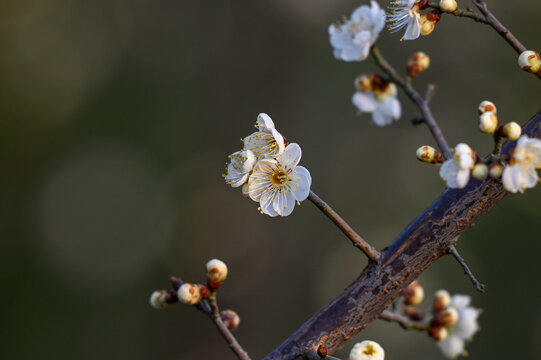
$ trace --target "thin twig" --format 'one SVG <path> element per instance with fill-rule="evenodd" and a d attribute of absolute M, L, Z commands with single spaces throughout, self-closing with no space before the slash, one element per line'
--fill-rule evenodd
<path fill-rule="evenodd" d="M 380 314 L 379 318 L 386 321 L 398 323 L 403 329 L 413 329 L 422 331 L 426 330 L 426 326 L 421 323 L 412 321 L 406 317 L 397 313 L 392 312 L 387 309 Z"/>
<path fill-rule="evenodd" d="M 453 244 L 449 249 L 448 251 L 457 261 L 462 267 L 466 275 L 468 276 L 475 287 L 479 292 L 484 292 L 486 286 L 477 280 L 476 278 L 465 262 L 465 260 L 461 257 L 456 248 Z"/>
<path fill-rule="evenodd" d="M 444 137 L 442 132 L 433 116 L 426 100 L 414 89 L 412 85 L 404 80 L 396 71 L 383 57 L 376 46 L 372 46 L 371 52 L 378 66 L 390 76 L 392 81 L 402 88 L 406 94 L 417 106 L 420 110 L 424 119 L 441 151 L 447 159 L 451 158 L 452 156 L 449 146 Z"/>
<path fill-rule="evenodd" d="M 215 294 L 213 294 L 209 300 L 210 305 L 212 309 L 212 313 L 208 315 L 210 315 L 218 329 L 220 333 L 224 338 L 227 342 L 229 346 L 235 354 L 240 360 L 251 360 L 246 351 L 243 350 L 243 349 L 231 332 L 227 327 L 222 320 L 217 303 Z"/>
<path fill-rule="evenodd" d="M 477 22 L 488 24 L 489 24 L 484 15 L 474 12 L 467 10 L 463 10 L 459 8 L 458 7 L 456 11 L 449 13 L 451 14 L 458 17 L 464 17 L 469 18 Z M 429 2 L 428 6 L 435 9 L 441 10 L 438 2 Z"/>
<path fill-rule="evenodd" d="M 346 236 L 350 239 L 354 246 L 358 248 L 372 261 L 379 264 L 379 259 L 380 255 L 378 251 L 371 245 L 367 242 L 351 228 L 343 218 L 318 196 L 311 190 L 308 199 L 313 203 L 335 223 Z"/>

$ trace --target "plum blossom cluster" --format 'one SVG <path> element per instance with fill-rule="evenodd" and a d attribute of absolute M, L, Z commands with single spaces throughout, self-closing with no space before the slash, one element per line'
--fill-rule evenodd
<path fill-rule="evenodd" d="M 226 265 L 223 261 L 216 259 L 212 259 L 206 263 L 207 282 L 206 285 L 189 283 L 185 282 L 175 277 L 171 277 L 172 289 L 163 289 L 154 291 L 150 297 L 150 305 L 156 309 L 164 309 L 170 304 L 181 302 L 190 305 L 194 305 L 204 312 L 211 314 L 209 299 L 214 296 L 227 277 L 228 273 L 228 269 Z M 228 309 L 220 312 L 221 319 L 225 325 L 229 330 L 233 330 L 237 328 L 240 322 L 240 318 L 236 312 Z"/>
<path fill-rule="evenodd" d="M 427 332 L 429 336 L 436 340 L 440 349 L 445 356 L 449 358 L 454 358 L 460 355 L 466 355 L 465 348 L 466 341 L 471 341 L 475 333 L 479 331 L 478 318 L 480 314 L 480 310 L 470 306 L 471 298 L 467 295 L 456 294 L 451 296 L 447 290 L 440 290 L 435 293 L 431 306 L 427 311 L 420 311 L 417 306 L 421 304 L 424 299 L 424 291 L 421 285 L 415 280 L 402 292 L 401 297 L 402 300 L 398 300 L 394 307 L 394 314 L 404 318 L 403 325 L 407 324 L 409 328 Z"/>
<path fill-rule="evenodd" d="M 256 126 L 257 131 L 243 139 L 244 148 L 230 155 L 226 173 L 222 175 L 226 182 L 233 187 L 242 187 L 242 193 L 260 204 L 259 211 L 270 216 L 287 216 L 291 214 L 297 202 L 300 206 L 300 201 L 304 201 L 309 195 L 311 183 L 311 175 L 307 169 L 298 165 L 302 154 L 300 146 L 295 143 L 288 143 L 285 137 L 276 130 L 273 121 L 267 114 L 261 113 L 257 118 Z"/>
<path fill-rule="evenodd" d="M 486 100 L 481 102 L 478 108 L 479 120 L 479 130 L 484 133 L 493 135 L 495 142 L 495 146 L 492 154 L 484 159 L 480 158 L 470 146 L 464 143 L 458 144 L 453 150 L 453 155 L 451 159 L 444 160 L 443 156 L 435 149 L 426 145 L 419 148 L 415 154 L 420 161 L 436 164 L 442 163 L 439 173 L 441 178 L 445 181 L 448 187 L 457 189 L 464 188 L 468 183 L 471 176 L 481 181 L 488 177 L 501 179 L 506 190 L 513 193 L 522 192 L 537 185 L 539 179 L 537 170 L 541 168 L 541 140 L 522 135 L 522 128 L 515 122 L 511 122 L 501 125 L 497 113 L 496 105 L 490 101 Z M 517 141 L 509 154 L 501 154 L 502 143 L 506 140 Z"/>
<path fill-rule="evenodd" d="M 376 41 L 385 24 L 385 13 L 380 7 L 376 1 L 371 1 L 371 6 L 366 5 L 362 5 L 355 9 L 349 18 L 344 19 L 343 23 L 334 24 L 330 25 L 328 30 L 330 37 L 330 42 L 334 49 L 334 55 L 336 59 L 346 61 L 361 61 L 366 59 L 369 53 L 371 47 Z"/>
<path fill-rule="evenodd" d="M 401 40 L 412 40 L 416 39 L 421 35 L 425 36 L 431 34 L 434 30 L 437 23 L 440 20 L 442 12 L 454 12 L 457 8 L 457 4 L 455 0 L 441 0 L 438 8 L 429 9 L 429 2 L 424 0 L 396 0 L 391 2 L 387 14 L 388 27 L 390 32 L 396 32 L 406 28 Z"/>

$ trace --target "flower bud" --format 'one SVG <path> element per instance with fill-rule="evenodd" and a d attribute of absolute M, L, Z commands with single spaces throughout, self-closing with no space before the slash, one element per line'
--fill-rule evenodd
<path fill-rule="evenodd" d="M 421 27 L 420 31 L 421 35 L 428 35 L 432 33 L 435 28 L 436 23 L 440 20 L 441 16 L 441 14 L 438 9 L 430 12 L 421 14 L 419 19 L 420 27 Z"/>
<path fill-rule="evenodd" d="M 201 299 L 200 289 L 198 285 L 188 283 L 184 283 L 178 290 L 177 294 L 179 301 L 190 305 L 198 303 Z"/>
<path fill-rule="evenodd" d="M 479 128 L 481 132 L 488 134 L 493 134 L 496 130 L 499 125 L 499 121 L 497 117 L 494 113 L 490 112 L 485 112 L 479 116 Z"/>
<path fill-rule="evenodd" d="M 521 135 L 522 130 L 520 125 L 515 122 L 511 122 L 506 124 L 502 127 L 502 131 L 501 134 L 505 137 L 512 141 L 515 141 L 519 139 Z"/>
<path fill-rule="evenodd" d="M 156 290 L 151 294 L 150 301 L 151 306 L 156 309 L 165 309 L 168 305 L 166 300 L 167 298 L 167 291 L 165 290 Z"/>
<path fill-rule="evenodd" d="M 228 269 L 226 265 L 223 261 L 216 259 L 211 259 L 206 265 L 208 280 L 208 286 L 211 291 L 216 291 L 221 285 L 226 278 L 228 273 Z"/>
<path fill-rule="evenodd" d="M 472 176 L 476 179 L 481 181 L 485 179 L 488 175 L 488 166 L 483 163 L 479 163 L 475 164 L 472 170 Z"/>
<path fill-rule="evenodd" d="M 521 53 L 518 59 L 518 64 L 524 71 L 536 74 L 540 74 L 541 63 L 540 54 L 534 51 L 528 50 Z"/>
<path fill-rule="evenodd" d="M 356 343 L 353 347 L 351 351 L 349 356 L 349 360 L 384 360 L 385 356 L 384 350 L 377 342 L 367 340 L 360 343 Z"/>
<path fill-rule="evenodd" d="M 240 317 L 235 311 L 228 309 L 220 312 L 221 319 L 229 330 L 234 330 L 238 328 L 240 321 Z"/>
<path fill-rule="evenodd" d="M 429 67 L 430 61 L 429 56 L 422 52 L 416 52 L 408 61 L 407 66 L 407 70 L 408 76 L 413 78 L 423 71 L 424 71 Z"/>
<path fill-rule="evenodd" d="M 480 116 L 481 115 L 486 112 L 492 112 L 495 116 L 497 112 L 497 109 L 494 103 L 490 101 L 486 100 L 485 100 L 481 102 L 478 108 L 478 112 Z"/>
<path fill-rule="evenodd" d="M 448 332 L 447 328 L 443 327 L 430 327 L 428 330 L 429 336 L 439 342 L 444 340 L 448 337 Z"/>
<path fill-rule="evenodd" d="M 436 313 L 433 320 L 432 320 L 431 324 L 434 324 L 434 326 L 438 326 L 447 327 L 455 325 L 457 323 L 459 315 L 457 310 L 456 309 L 452 307 L 448 307 L 439 312 Z"/>
<path fill-rule="evenodd" d="M 503 166 L 498 163 L 491 163 L 493 164 L 489 165 L 489 176 L 492 178 L 499 178 L 502 176 L 503 170 Z"/>
<path fill-rule="evenodd" d="M 440 290 L 435 293 L 432 307 L 435 312 L 441 311 L 449 306 L 451 302 L 451 297 L 448 291 L 444 290 Z"/>
<path fill-rule="evenodd" d="M 370 76 L 366 75 L 361 75 L 356 78 L 354 82 L 354 86 L 359 90 L 363 92 L 368 92 L 372 91 L 372 81 Z"/>
<path fill-rule="evenodd" d="M 441 11 L 448 13 L 452 13 L 452 12 L 456 11 L 456 10 L 458 6 L 456 1 L 454 0 L 440 0 L 439 6 Z"/>
<path fill-rule="evenodd" d="M 424 297 L 424 292 L 423 288 L 418 281 L 413 281 L 403 292 L 404 299 L 404 303 L 407 305 L 417 305 L 421 303 L 423 301 Z"/>
<path fill-rule="evenodd" d="M 442 163 L 443 161 L 443 155 L 434 148 L 430 146 L 426 145 L 421 147 L 416 150 L 416 156 L 418 160 L 425 162 L 434 164 L 437 163 Z"/>

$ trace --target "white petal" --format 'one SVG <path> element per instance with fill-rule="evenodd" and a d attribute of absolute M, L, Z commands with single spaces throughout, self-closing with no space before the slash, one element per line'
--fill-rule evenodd
<path fill-rule="evenodd" d="M 538 182 L 538 175 L 536 169 L 532 167 L 527 167 L 517 166 L 517 172 L 518 172 L 517 176 L 518 180 L 517 182 L 521 189 L 525 189 L 532 188 L 536 186 Z"/>
<path fill-rule="evenodd" d="M 293 179 L 294 177 L 293 194 L 297 201 L 304 201 L 308 197 L 312 180 L 309 171 L 305 168 L 301 166 L 297 166 L 292 174 Z"/>
<path fill-rule="evenodd" d="M 360 112 L 365 113 L 371 113 L 375 111 L 378 104 L 373 94 L 359 91 L 353 95 L 352 100 L 353 104 L 357 107 Z"/>
<path fill-rule="evenodd" d="M 460 311 L 462 309 L 469 306 L 471 302 L 471 298 L 469 295 L 457 294 L 456 294 L 451 297 L 451 301 L 450 306 L 451 306 Z"/>
<path fill-rule="evenodd" d="M 392 123 L 392 119 L 389 115 L 388 117 L 379 107 L 372 114 L 372 119 L 374 124 L 381 127 L 389 125 Z"/>
<path fill-rule="evenodd" d="M 395 120 L 399 119 L 401 115 L 401 105 L 397 98 L 392 96 L 388 96 L 385 102 L 379 105 L 380 110 L 381 109 L 382 113 L 389 117 L 390 117 Z"/>
<path fill-rule="evenodd" d="M 464 352 L 464 340 L 456 336 L 450 335 L 444 341 L 438 342 L 438 346 L 444 355 L 445 356 L 452 359 L 456 357 Z"/>
<path fill-rule="evenodd" d="M 257 118 L 257 124 L 259 128 L 260 131 L 264 131 L 266 130 L 268 131 L 275 128 L 275 126 L 270 116 L 265 113 L 260 113 Z"/>
<path fill-rule="evenodd" d="M 458 187 L 459 188 L 463 188 L 468 184 L 470 177 L 470 170 L 468 169 L 460 169 L 459 171 L 458 169 L 456 180 Z"/>
<path fill-rule="evenodd" d="M 420 25 L 419 21 L 417 17 L 414 17 L 408 21 L 408 23 L 405 34 L 402 38 L 402 40 L 413 40 L 418 38 L 420 34 Z"/>
<path fill-rule="evenodd" d="M 475 333 L 479 330 L 477 319 L 479 315 L 479 311 L 471 307 L 467 307 L 462 309 L 459 313 L 459 317 L 458 321 L 455 326 L 455 335 L 465 340 L 467 339 L 471 339 Z"/>
<path fill-rule="evenodd" d="M 516 193 L 520 190 L 522 192 L 520 188 L 517 184 L 515 180 L 515 178 L 513 174 L 513 169 L 517 166 L 513 165 L 509 165 L 504 168 L 504 169 L 502 177 L 502 181 L 505 189 L 510 192 L 512 193 Z"/>
<path fill-rule="evenodd" d="M 295 167 L 301 159 L 302 153 L 301 149 L 299 145 L 295 143 L 291 143 L 286 147 L 284 152 L 275 159 L 283 166 L 291 169 Z"/>
<path fill-rule="evenodd" d="M 459 169 L 458 167 L 452 159 L 448 159 L 450 160 L 445 161 L 441 167 L 439 173 L 441 178 L 446 182 L 448 187 L 451 188 L 457 188 L 459 187 L 457 181 L 457 173 Z"/>
<path fill-rule="evenodd" d="M 285 146 L 283 137 L 277 130 L 273 129 L 272 130 L 272 134 L 278 146 L 278 153 L 274 155 L 278 155 L 283 153 L 285 149 Z"/>
<path fill-rule="evenodd" d="M 287 216 L 291 214 L 294 208 L 295 204 L 295 199 L 291 193 L 280 192 L 275 196 L 275 200 L 273 204 L 273 209 L 274 207 L 275 212 L 282 216 Z"/>
<path fill-rule="evenodd" d="M 267 191 L 263 193 L 261 197 L 260 202 L 261 211 L 265 214 L 270 215 L 268 216 L 274 217 L 278 215 L 274 209 L 273 206 L 273 201 L 275 196 L 274 192 Z"/>

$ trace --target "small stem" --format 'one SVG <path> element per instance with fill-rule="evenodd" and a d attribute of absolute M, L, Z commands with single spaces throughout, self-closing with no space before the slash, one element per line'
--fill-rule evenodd
<path fill-rule="evenodd" d="M 393 82 L 400 86 L 406 94 L 417 106 L 420 110 L 425 121 L 435 140 L 446 159 L 453 158 L 448 144 L 443 135 L 441 130 L 433 116 L 426 100 L 414 89 L 412 85 L 404 80 L 396 71 L 383 57 L 376 46 L 372 46 L 371 52 L 378 66 L 390 76 Z"/>
<path fill-rule="evenodd" d="M 391 322 L 395 322 L 399 324 L 402 328 L 407 329 L 412 329 L 422 331 L 424 331 L 428 328 L 424 324 L 416 322 L 410 320 L 406 317 L 402 315 L 386 310 L 380 314 L 379 318 Z"/>
<path fill-rule="evenodd" d="M 209 302 L 212 309 L 212 313 L 208 315 L 210 315 L 218 329 L 220 333 L 224 338 L 227 342 L 229 346 L 235 354 L 240 360 L 251 360 L 246 351 L 243 350 L 243 349 L 231 332 L 224 323 L 221 318 L 215 294 L 214 294 L 209 298 Z"/>
<path fill-rule="evenodd" d="M 370 260 L 378 264 L 379 262 L 380 253 L 352 229 L 342 217 L 312 191 L 311 190 L 308 199 L 332 220 L 351 241 L 355 247 L 359 248 Z"/>
<path fill-rule="evenodd" d="M 477 280 L 476 278 L 465 262 L 465 260 L 461 257 L 456 248 L 453 244 L 449 249 L 448 251 L 457 261 L 462 267 L 466 275 L 468 276 L 475 287 L 479 292 L 484 292 L 486 286 Z"/>
<path fill-rule="evenodd" d="M 477 22 L 488 24 L 489 24 L 486 19 L 482 14 L 480 14 L 470 11 L 457 8 L 458 9 L 453 12 L 449 14 L 451 14 L 458 17 L 464 17 L 469 18 Z M 431 2 L 427 5 L 430 7 L 441 11 L 439 4 L 435 2 Z"/>

